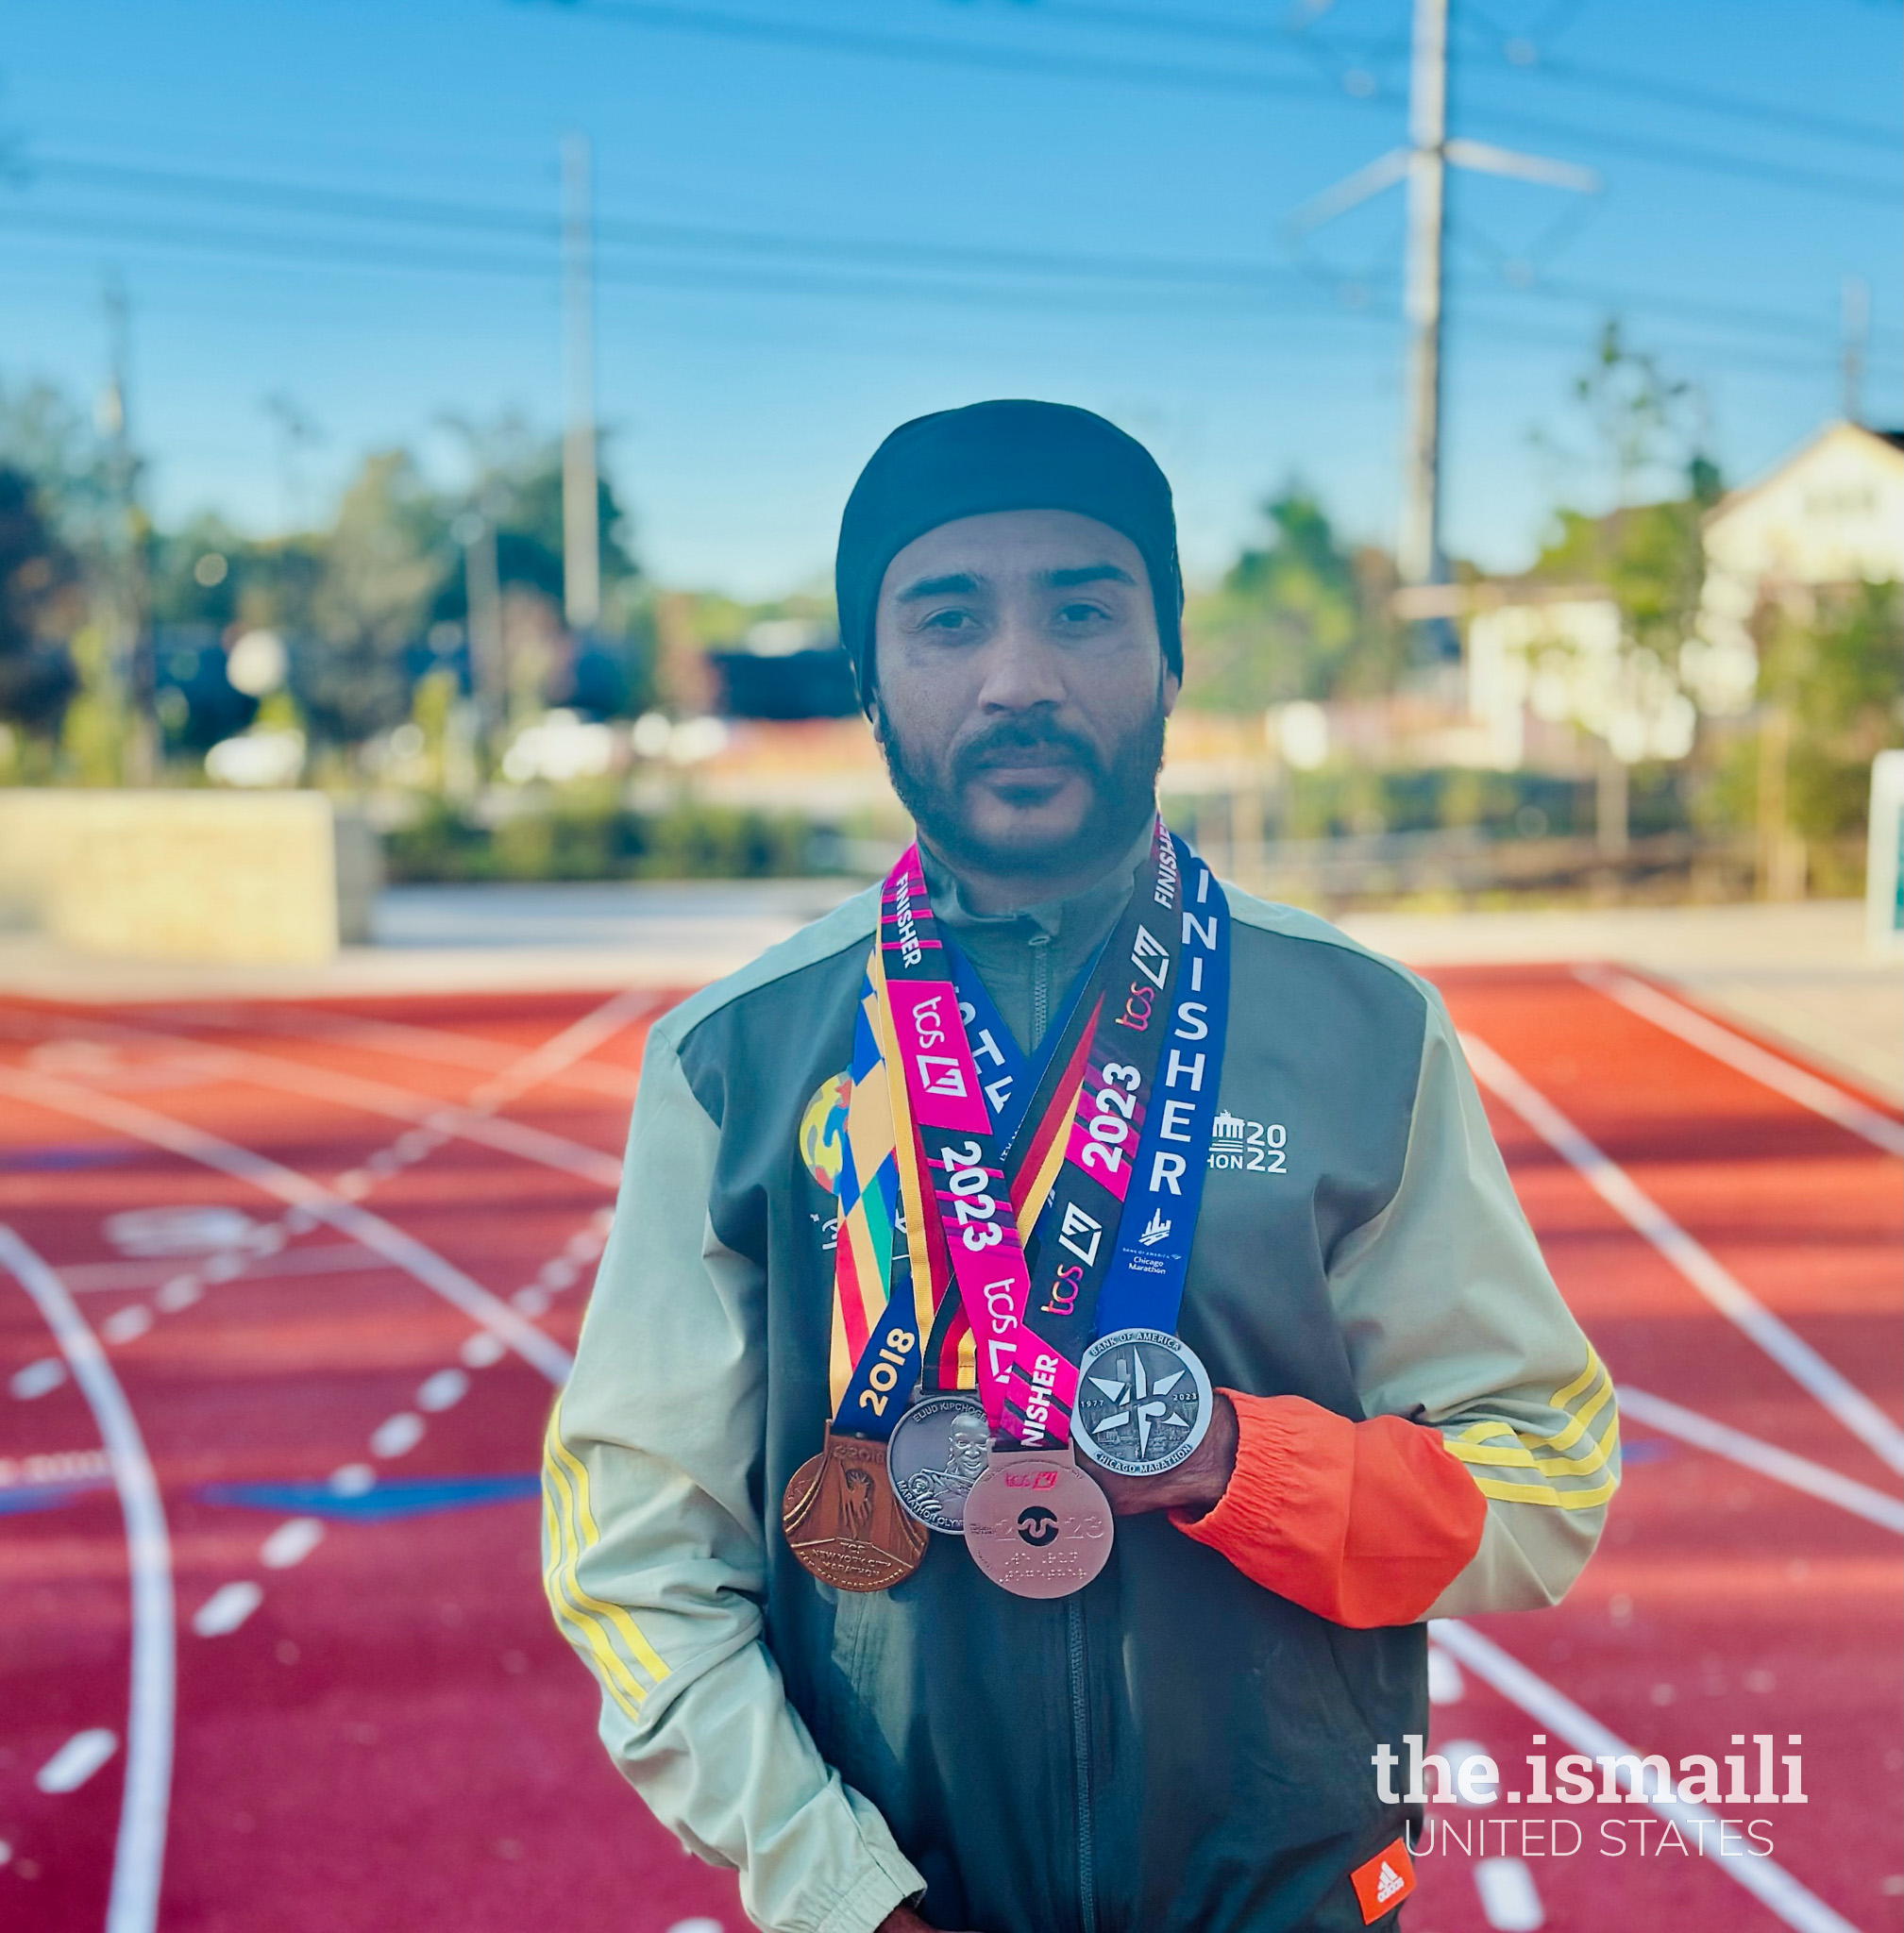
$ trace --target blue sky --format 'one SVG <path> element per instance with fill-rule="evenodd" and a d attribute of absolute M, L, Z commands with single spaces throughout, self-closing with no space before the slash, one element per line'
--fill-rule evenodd
<path fill-rule="evenodd" d="M 0 58 L 0 247 L 7 298 L 0 381 L 47 377 L 90 396 L 105 366 L 104 278 L 120 276 L 133 306 L 135 418 L 161 515 L 211 507 L 258 531 L 318 511 L 368 449 L 408 443 L 447 479 L 461 459 L 445 418 L 557 420 L 561 397 L 553 216 L 562 136 L 592 138 L 602 240 L 600 408 L 645 563 L 662 580 L 762 596 L 824 576 L 844 493 L 880 435 L 913 413 L 992 395 L 1042 395 L 1100 409 L 1151 443 L 1175 483 L 1191 576 L 1220 571 L 1282 479 L 1305 478 L 1352 533 L 1392 536 L 1400 427 L 1400 197 L 1392 191 L 1290 252 L 1280 227 L 1291 209 L 1403 137 L 1408 0 L 65 0 L 12 10 Z M 1446 491 L 1451 547 L 1499 567 L 1525 561 L 1558 494 L 1590 500 L 1601 484 L 1568 389 L 1604 316 L 1700 389 L 1713 451 L 1733 479 L 1764 466 L 1836 409 L 1842 279 L 1863 277 L 1873 310 L 1867 416 L 1904 422 L 1897 126 L 1904 8 L 1889 0 L 1455 0 L 1455 131 L 1593 165 L 1606 185 L 1596 197 L 1466 176 L 1455 186 Z M 317 435 L 293 452 L 265 404 L 286 397 Z"/>

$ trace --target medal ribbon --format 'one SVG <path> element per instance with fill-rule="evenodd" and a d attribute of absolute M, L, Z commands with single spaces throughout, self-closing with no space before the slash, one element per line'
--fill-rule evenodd
<path fill-rule="evenodd" d="M 887 1080 L 884 1016 L 868 972 L 856 1017 L 838 1201 L 830 1370 L 834 1432 L 883 1438 L 891 1433 L 918 1377 L 922 1340 L 931 1326 L 937 1295 L 948 1279 L 942 1250 L 935 1252 L 932 1220 L 918 1201 L 918 1163 L 903 1084 Z"/>
<path fill-rule="evenodd" d="M 975 1383 L 992 1429 L 1030 1446 L 1067 1441 L 1078 1357 L 1090 1339 L 1098 1287 L 1110 1266 L 1116 1225 L 1164 1027 L 1154 1002 L 1174 966 L 1179 865 L 1161 824 L 1131 902 L 1059 1037 L 1053 1042 L 1009 1160 L 958 1010 L 952 954 L 937 932 L 916 848 L 903 856 L 886 882 L 871 971 L 919 1137 L 922 1195 L 928 1188 L 971 1337 Z M 1031 1315 L 1032 1274 L 1019 1231 L 1027 1226 L 1053 1258 L 1037 1271 L 1051 1291 L 1041 1311 Z M 1115 1068 L 1115 1101 L 1099 1101 L 1081 1128 L 1077 1117 L 1092 1063 Z M 1044 1221 L 1054 1208 L 1053 1238 L 1086 1255 L 1079 1243 L 1095 1233 L 1080 1275 L 1057 1277 L 1064 1259 L 1045 1236 Z M 1126 954 L 1143 976 L 1142 987 L 1108 1002 L 1104 989 L 1120 977 Z M 1106 1196 L 1095 1218 L 1074 1200 Z M 928 1364 L 943 1378 L 941 1336 Z"/>
<path fill-rule="evenodd" d="M 1207 1165 L 1225 1044 L 1229 986 L 1229 918 L 1226 899 L 1207 866 L 1180 842 L 1173 842 L 1187 888 L 1182 904 L 1181 948 L 1172 987 L 1168 1034 L 1160 1046 L 1165 1067 L 1156 1090 L 1159 1103 L 1146 1115 L 1120 1220 L 1115 1253 L 1098 1302 L 1095 1323 L 1099 1336 L 1135 1326 L 1175 1334 Z"/>
<path fill-rule="evenodd" d="M 836 1236 L 831 1382 L 835 1433 L 888 1436 L 918 1374 L 918 1337 L 925 1336 L 923 1387 L 930 1392 L 975 1387 L 975 1361 L 970 1329 L 958 1295 L 946 1293 L 953 1279 L 938 1218 L 924 1209 L 920 1175 L 924 1166 L 904 1091 L 887 1092 L 886 1024 L 868 967 L 856 1020 Z M 944 947 L 958 997 L 958 1014 L 1000 1137 L 1008 1140 L 1022 1119 L 1038 1071 L 1062 1038 L 1096 960 L 1079 973 L 1036 1067 L 1019 1047 L 969 963 L 949 941 Z M 901 1162 L 897 1151 L 900 1123 L 907 1123 L 914 1159 Z M 923 1227 L 922 1244 L 910 1232 Z"/>

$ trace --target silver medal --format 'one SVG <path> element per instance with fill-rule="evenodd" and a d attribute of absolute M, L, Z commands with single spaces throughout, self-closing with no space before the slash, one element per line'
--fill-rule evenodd
<path fill-rule="evenodd" d="M 987 1466 L 991 1443 L 985 1414 L 977 1397 L 968 1391 L 923 1396 L 901 1416 L 888 1442 L 887 1460 L 893 1491 L 908 1515 L 930 1530 L 953 1535 L 963 1535 L 966 1503 L 971 1489 Z"/>
<path fill-rule="evenodd" d="M 1188 1459 L 1207 1433 L 1213 1403 L 1212 1385 L 1199 1358 L 1175 1335 L 1152 1329 L 1129 1328 L 1108 1334 L 1091 1345 L 1080 1361 L 1071 1431 L 1086 1454 L 1102 1468 L 1116 1474 L 1134 1477 L 1162 1474 Z"/>

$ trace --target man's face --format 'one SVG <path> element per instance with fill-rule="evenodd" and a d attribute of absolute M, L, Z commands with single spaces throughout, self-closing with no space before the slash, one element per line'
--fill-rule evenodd
<path fill-rule="evenodd" d="M 1131 843 L 1152 811 L 1166 717 L 1175 701 L 1179 681 L 1164 668 L 1147 566 L 1130 539 L 1093 519 L 1061 511 L 1019 511 L 970 516 L 934 529 L 898 553 L 885 573 L 876 613 L 876 730 L 900 796 L 932 846 L 950 861 L 1001 875 L 1070 874 L 1111 860 Z"/>

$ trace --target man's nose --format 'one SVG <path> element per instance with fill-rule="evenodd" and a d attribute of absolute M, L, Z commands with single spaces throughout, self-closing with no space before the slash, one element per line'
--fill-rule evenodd
<path fill-rule="evenodd" d="M 1007 614 L 986 647 L 986 671 L 979 697 L 981 709 L 1009 712 L 1025 711 L 1040 705 L 1061 705 L 1067 695 L 1057 654 L 1036 625 L 1023 616 Z"/>

